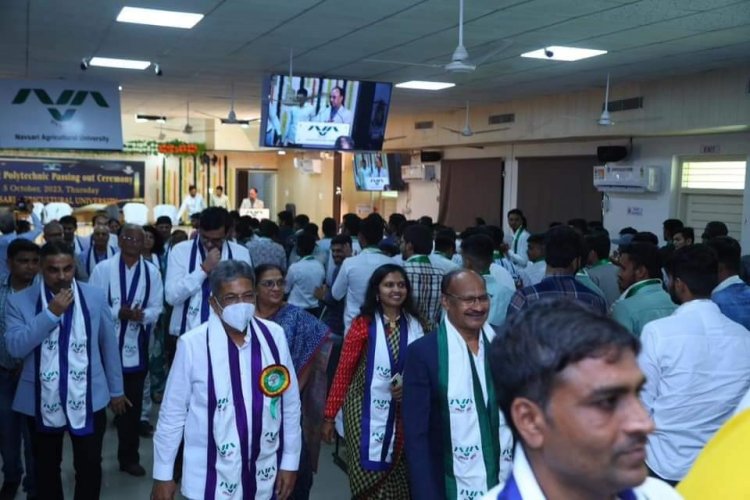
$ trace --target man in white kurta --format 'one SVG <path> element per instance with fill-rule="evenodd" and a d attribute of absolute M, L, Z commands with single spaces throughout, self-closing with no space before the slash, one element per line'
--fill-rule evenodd
<path fill-rule="evenodd" d="M 184 455 L 181 491 L 186 498 L 195 500 L 234 499 L 269 499 L 274 495 L 281 500 L 287 499 L 293 490 L 301 449 L 301 408 L 298 383 L 283 329 L 277 324 L 254 317 L 255 293 L 252 268 L 246 262 L 226 261 L 219 264 L 211 276 L 211 315 L 208 321 L 180 337 L 176 356 L 170 372 L 154 438 L 153 500 L 172 499 L 176 489 L 172 474 L 180 442 L 184 438 Z"/>

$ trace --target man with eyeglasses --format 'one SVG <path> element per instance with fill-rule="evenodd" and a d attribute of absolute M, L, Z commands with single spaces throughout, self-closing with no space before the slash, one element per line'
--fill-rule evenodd
<path fill-rule="evenodd" d="M 125 395 L 131 403 L 126 412 L 115 420 L 118 432 L 118 458 L 120 470 L 137 477 L 145 475 L 145 469 L 139 464 L 139 427 L 145 379 L 148 373 L 148 340 L 152 329 L 163 309 L 163 287 L 159 270 L 151 261 L 142 258 L 141 253 L 144 243 L 144 231 L 140 225 L 126 224 L 120 229 L 119 240 L 120 253 L 97 264 L 88 283 L 103 290 L 106 294 L 114 325 L 114 330 L 120 350 Z"/>
<path fill-rule="evenodd" d="M 253 265 L 248 250 L 240 245 L 226 240 L 230 224 L 230 216 L 226 209 L 212 206 L 201 213 L 198 238 L 180 243 L 174 246 L 169 254 L 165 284 L 165 300 L 173 307 L 169 328 L 169 334 L 165 340 L 165 348 L 169 362 L 174 358 L 177 338 L 184 333 L 206 322 L 209 316 L 209 275 L 221 260 L 238 260 Z"/>
<path fill-rule="evenodd" d="M 178 350 L 168 379 L 154 439 L 153 500 L 173 500 L 177 488 L 173 473 L 180 442 L 184 435 L 184 459 L 181 492 L 188 499 L 239 498 L 270 498 L 287 499 L 293 490 L 301 451 L 301 407 L 298 384 L 284 331 L 278 324 L 254 316 L 255 287 L 253 269 L 245 262 L 230 260 L 217 263 L 210 276 L 210 315 L 207 321 L 180 337 Z"/>
<path fill-rule="evenodd" d="M 444 276 L 441 286 L 441 305 L 445 313 L 436 334 L 427 335 L 409 345 L 403 379 L 403 415 L 406 456 L 409 472 L 411 490 L 420 492 L 420 498 L 478 498 L 507 477 L 512 465 L 512 434 L 495 402 L 495 391 L 487 356 L 495 333 L 487 321 L 490 305 L 484 279 L 473 270 L 453 270 Z"/>

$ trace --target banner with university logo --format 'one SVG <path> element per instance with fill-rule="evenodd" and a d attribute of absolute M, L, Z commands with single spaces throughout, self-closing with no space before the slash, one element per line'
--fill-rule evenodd
<path fill-rule="evenodd" d="M 96 203 L 101 204 L 115 203 L 122 200 L 144 198 L 144 177 L 145 163 L 141 161 L 110 161 L 94 159 L 83 160 L 67 159 L 11 158 L 0 158 L 0 203 L 15 203 L 17 197 L 22 196 L 34 202 L 48 203 L 53 202 L 63 202 L 75 207 Z"/>
<path fill-rule="evenodd" d="M 117 83 L 94 81 L 44 80 L 0 80 L 0 148 L 21 149 L 122 150 L 123 145 L 119 90 Z"/>

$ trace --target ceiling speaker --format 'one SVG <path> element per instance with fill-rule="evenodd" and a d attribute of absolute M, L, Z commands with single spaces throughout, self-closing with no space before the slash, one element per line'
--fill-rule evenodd
<path fill-rule="evenodd" d="M 627 157 L 628 153 L 627 148 L 623 146 L 599 146 L 597 149 L 597 154 L 599 162 L 603 164 L 619 161 Z"/>

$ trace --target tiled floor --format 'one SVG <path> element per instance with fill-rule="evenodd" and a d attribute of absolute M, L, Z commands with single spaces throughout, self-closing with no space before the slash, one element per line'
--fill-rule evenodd
<path fill-rule="evenodd" d="M 153 453 L 152 439 L 142 439 L 140 448 L 141 458 L 141 463 L 146 469 L 148 473 L 145 478 L 136 478 L 119 471 L 116 454 L 117 450 L 117 435 L 110 418 L 110 424 L 105 435 L 103 450 L 103 463 L 102 500 L 149 500 L 152 483 L 150 475 L 152 469 Z M 316 476 L 310 499 L 315 500 L 341 500 L 350 498 L 348 480 L 346 475 L 333 463 L 332 456 L 333 446 L 323 445 L 321 452 L 319 470 Z M 63 481 L 66 498 L 73 499 L 74 475 L 72 464 L 72 451 L 67 438 L 63 463 Z M 19 492 L 15 498 L 21 499 L 26 497 Z M 156 416 L 157 406 L 154 410 L 154 423 Z"/>

